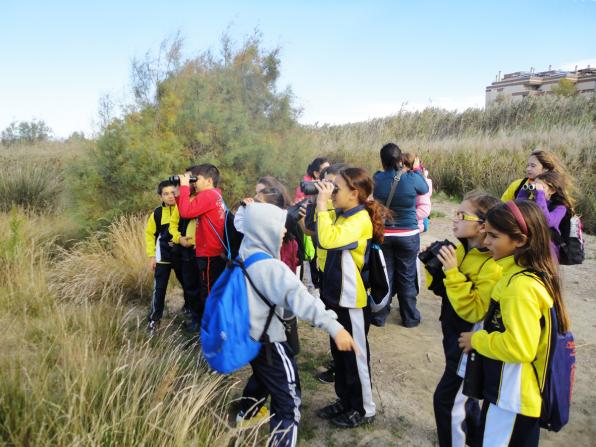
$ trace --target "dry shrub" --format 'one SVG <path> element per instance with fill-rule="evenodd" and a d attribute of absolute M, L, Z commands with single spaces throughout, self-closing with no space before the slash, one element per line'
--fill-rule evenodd
<path fill-rule="evenodd" d="M 50 290 L 62 299 L 80 303 L 89 301 L 131 299 L 147 297 L 151 292 L 152 283 L 145 248 L 144 234 L 145 216 L 135 215 L 120 217 L 104 231 L 95 234 L 74 246 L 71 250 L 62 250 L 52 271 Z"/>

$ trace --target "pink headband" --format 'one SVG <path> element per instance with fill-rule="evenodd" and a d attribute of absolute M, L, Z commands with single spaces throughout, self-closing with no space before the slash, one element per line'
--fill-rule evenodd
<path fill-rule="evenodd" d="M 506 205 L 512 213 L 514 216 L 523 234 L 527 236 L 528 234 L 528 228 L 524 218 L 516 203 L 513 201 L 507 201 Z"/>

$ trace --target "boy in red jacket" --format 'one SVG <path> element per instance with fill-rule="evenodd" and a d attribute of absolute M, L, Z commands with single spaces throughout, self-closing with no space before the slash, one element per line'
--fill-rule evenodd
<path fill-rule="evenodd" d="M 221 192 L 217 186 L 219 182 L 219 170 L 212 164 L 202 164 L 193 167 L 192 172 L 198 179 L 194 185 L 197 193 L 191 202 L 190 197 L 190 178 L 189 174 L 180 175 L 180 190 L 177 202 L 179 213 L 182 218 L 197 218 L 196 235 L 196 257 L 200 280 L 199 307 L 199 315 L 194 317 L 188 330 L 195 332 L 198 331 L 204 308 L 206 299 L 213 285 L 225 268 L 225 250 L 223 242 L 224 235 L 225 215 L 226 211 Z"/>

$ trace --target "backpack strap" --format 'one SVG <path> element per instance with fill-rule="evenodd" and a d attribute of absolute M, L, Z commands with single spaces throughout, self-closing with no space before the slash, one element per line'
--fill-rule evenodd
<path fill-rule="evenodd" d="M 229 240 L 227 244 L 226 243 L 219 235 L 217 231 L 211 221 L 207 215 L 203 216 L 206 218 L 209 225 L 219 240 L 223 247 L 226 251 L 226 256 L 229 261 L 232 257 L 231 252 L 231 248 L 229 242 Z M 224 220 L 224 236 L 227 240 L 227 215 L 228 211 L 226 209 L 226 212 Z"/>
<path fill-rule="evenodd" d="M 389 208 L 399 182 L 402 174 L 402 170 L 397 170 L 392 182 L 391 187 L 391 189 L 389 195 L 385 204 L 386 207 Z"/>
<path fill-rule="evenodd" d="M 513 196 L 513 200 L 515 200 L 516 199 L 518 194 L 524 185 L 527 183 L 528 179 L 527 177 L 524 177 L 518 186 L 515 190 Z"/>
<path fill-rule="evenodd" d="M 255 285 L 247 271 L 247 268 L 251 265 L 259 261 L 272 258 L 271 256 L 263 252 L 259 252 L 252 255 L 244 261 L 238 257 L 235 262 L 242 270 L 244 275 L 253 289 L 261 299 L 269 308 L 269 313 L 262 333 L 259 342 L 264 343 L 269 343 L 269 338 L 267 332 L 274 315 L 278 318 L 280 322 L 284 323 L 283 319 L 276 314 L 275 311 L 276 306 L 269 301 L 258 289 Z"/>

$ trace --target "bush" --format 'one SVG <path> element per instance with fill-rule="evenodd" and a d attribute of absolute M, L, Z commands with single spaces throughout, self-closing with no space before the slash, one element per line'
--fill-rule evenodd
<path fill-rule="evenodd" d="M 59 204 L 63 186 L 59 171 L 56 166 L 50 163 L 41 164 L 31 160 L 25 159 L 10 162 L 0 159 L 0 211 L 7 211 L 15 206 L 39 210 L 55 207 Z"/>
<path fill-rule="evenodd" d="M 61 249 L 54 269 L 51 273 L 50 290 L 62 299 L 77 303 L 94 302 L 108 300 L 115 301 L 141 299 L 149 297 L 152 291 L 152 276 L 145 250 L 144 229 L 147 216 L 130 216 L 120 218 L 111 224 L 106 230 L 98 232 L 68 250 Z"/>

